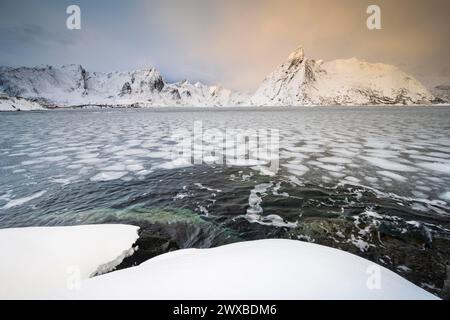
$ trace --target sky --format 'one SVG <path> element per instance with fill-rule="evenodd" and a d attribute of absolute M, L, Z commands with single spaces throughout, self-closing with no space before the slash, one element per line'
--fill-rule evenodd
<path fill-rule="evenodd" d="M 195 0 L 0 0 L 0 65 L 21 66 L 80 64 L 91 71 L 124 71 L 152 67 L 157 68 L 168 81 L 189 80 L 221 85 L 236 90 L 254 90 L 264 78 L 286 59 L 289 53 L 302 45 L 308 58 L 328 60 L 356 57 L 367 61 L 394 64 L 413 75 L 426 84 L 450 84 L 450 0 Z M 66 29 L 66 8 L 73 3 L 81 7 L 81 30 Z M 369 30 L 366 25 L 367 7 L 373 3 L 381 8 L 382 30 Z"/>

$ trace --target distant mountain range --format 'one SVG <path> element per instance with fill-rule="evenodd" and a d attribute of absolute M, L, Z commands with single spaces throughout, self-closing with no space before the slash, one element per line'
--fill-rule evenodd
<path fill-rule="evenodd" d="M 133 106 L 137 107 L 156 106 L 210 106 L 239 105 L 248 98 L 242 94 L 236 93 L 219 86 L 208 86 L 198 82 L 194 84 L 187 81 L 175 83 L 167 83 L 159 72 L 153 68 L 128 72 L 118 72 L 106 73 L 90 72 L 79 65 L 67 65 L 60 68 L 49 66 L 30 68 L 23 67 L 19 68 L 1 68 L 0 73 L 0 91 L 3 95 L 3 102 L 8 97 L 19 97 L 33 101 L 49 108 L 55 107 L 96 106 Z"/>
<path fill-rule="evenodd" d="M 107 73 L 91 72 L 79 65 L 68 65 L 58 68 L 51 66 L 10 68 L 12 67 L 0 67 L 0 110 L 30 110 L 66 107 L 109 106 L 138 107 L 165 106 L 306 106 L 333 105 L 426 105 L 450 101 L 450 87 L 445 85 L 435 87 L 432 93 L 417 80 L 394 66 L 378 63 L 370 63 L 353 58 L 346 60 L 337 60 L 326 62 L 306 58 L 303 48 L 299 48 L 289 56 L 287 60 L 265 79 L 255 93 L 235 92 L 219 86 L 209 86 L 200 82 L 192 83 L 185 81 L 169 84 L 155 68 L 126 72 L 115 72 Z"/>

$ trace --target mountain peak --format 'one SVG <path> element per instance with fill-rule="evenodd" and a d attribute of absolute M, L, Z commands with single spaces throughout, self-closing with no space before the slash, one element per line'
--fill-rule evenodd
<path fill-rule="evenodd" d="M 434 98 L 430 92 L 415 79 L 394 66 L 378 63 L 371 63 L 354 58 L 350 59 L 340 59 L 324 63 L 318 63 L 311 59 L 305 59 L 304 49 L 300 47 L 289 55 L 288 60 L 281 65 L 265 79 L 251 99 L 252 104 L 272 106 L 337 105 L 399 105 L 430 104 Z"/>
<path fill-rule="evenodd" d="M 296 50 L 289 55 L 288 60 L 289 61 L 303 61 L 304 59 L 304 50 L 302 46 L 299 46 Z"/>

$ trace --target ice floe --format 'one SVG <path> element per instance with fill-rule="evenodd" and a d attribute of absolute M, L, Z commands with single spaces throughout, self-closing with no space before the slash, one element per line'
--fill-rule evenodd
<path fill-rule="evenodd" d="M 396 162 L 382 158 L 364 156 L 360 156 L 360 158 L 368 162 L 373 165 L 374 165 L 383 169 L 395 171 L 411 172 L 418 171 L 414 167 L 402 164 L 398 162 Z"/>
<path fill-rule="evenodd" d="M 101 172 L 91 178 L 91 181 L 110 181 L 119 179 L 127 175 L 127 172 L 125 171 L 103 171 L 105 172 Z"/>
<path fill-rule="evenodd" d="M 448 191 L 443 193 L 440 195 L 440 198 L 447 201 L 450 201 L 450 191 Z"/>
<path fill-rule="evenodd" d="M 46 192 L 44 189 L 43 191 L 37 192 L 29 196 L 24 197 L 20 198 L 15 198 L 10 200 L 7 204 L 3 206 L 3 209 L 9 209 L 18 206 L 20 206 L 28 202 L 38 198 L 45 194 Z"/>
<path fill-rule="evenodd" d="M 450 175 L 450 163 L 429 162 L 428 162 L 424 162 L 416 164 L 421 167 L 429 170 L 434 171 L 441 173 L 448 174 Z"/>
<path fill-rule="evenodd" d="M 8 116 L 2 117 L 10 130 L 3 132 L 4 141 L 12 142 L 1 146 L 2 159 L 8 160 L 1 163 L 2 175 L 13 175 L 18 184 L 24 186 L 31 180 L 42 184 L 42 171 L 49 171 L 48 176 L 64 176 L 65 181 L 50 180 L 59 184 L 102 179 L 102 172 L 127 172 L 126 179 L 142 179 L 151 172 L 192 167 L 192 158 L 173 158 L 172 148 L 177 142 L 172 136 L 173 128 L 190 130 L 194 121 L 202 120 L 206 139 L 205 149 L 223 150 L 215 155 L 204 155 L 204 163 L 221 166 L 220 159 L 225 156 L 245 151 L 245 147 L 241 145 L 237 148 L 216 148 L 219 142 L 209 138 L 211 130 L 224 130 L 228 128 L 249 128 L 256 132 L 258 128 L 279 128 L 280 140 L 280 171 L 267 167 L 267 163 L 274 159 L 272 155 L 258 159 L 230 160 L 222 165 L 250 167 L 261 175 L 274 177 L 281 174 L 294 175 L 314 184 L 334 184 L 349 176 L 355 182 L 386 191 L 400 192 L 405 196 L 410 196 L 419 191 L 426 197 L 438 198 L 449 184 L 450 142 L 445 131 L 445 118 L 441 115 L 446 110 L 412 108 L 412 113 L 393 107 L 387 114 L 385 110 L 367 108 L 362 112 L 357 108 L 353 111 L 344 113 L 338 108 L 327 110 L 318 108 L 312 111 L 242 112 L 237 119 L 235 113 L 221 112 L 190 113 L 186 112 L 109 112 L 107 121 L 101 112 L 77 113 L 83 121 L 74 121 L 75 117 L 70 113 L 53 113 L 44 118 L 37 119 L 36 124 L 40 129 L 22 127 L 20 122 L 11 121 Z M 430 125 L 423 127 L 418 120 L 426 118 Z M 431 180 L 416 189 L 417 182 Z M 19 194 L 24 194 L 29 190 L 15 190 Z M 23 132 L 23 136 L 14 133 Z M 192 156 L 198 155 L 196 150 Z"/>
<path fill-rule="evenodd" d="M 401 182 L 403 182 L 407 180 L 406 178 L 396 173 L 390 171 L 386 171 L 385 170 L 381 171 L 377 171 L 377 173 L 381 175 L 395 180 Z"/>

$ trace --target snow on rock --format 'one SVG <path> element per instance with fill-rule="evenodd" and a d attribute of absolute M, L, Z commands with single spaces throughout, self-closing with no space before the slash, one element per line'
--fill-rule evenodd
<path fill-rule="evenodd" d="M 445 100 L 448 93 L 448 86 L 441 86 L 435 90 L 445 99 L 437 99 L 416 79 L 393 66 L 380 63 L 370 63 L 356 59 L 336 60 L 324 63 L 305 57 L 304 49 L 300 47 L 288 56 L 288 60 L 265 79 L 259 88 L 253 95 L 245 92 L 234 92 L 219 86 L 209 86 L 198 82 L 194 84 L 187 81 L 168 83 L 156 69 L 152 68 L 127 72 L 91 72 L 78 65 L 68 65 L 57 68 L 52 66 L 11 68 L 7 67 L 0 67 L 0 92 L 9 96 L 30 99 L 47 105 L 60 107 L 75 106 L 113 106 L 136 107 L 163 106 L 285 106 L 338 105 L 397 105 L 428 104 Z"/>
<path fill-rule="evenodd" d="M 10 97 L 6 95 L 0 94 L 0 111 L 26 111 L 45 110 L 45 107 L 38 103 L 33 101 L 22 98 L 12 97 Z"/>
<path fill-rule="evenodd" d="M 219 86 L 209 86 L 199 83 L 193 84 L 187 81 L 183 81 L 176 83 L 167 83 L 156 69 L 152 68 L 127 72 L 112 72 L 108 73 L 96 72 L 90 72 L 79 65 L 66 65 L 59 68 L 49 66 L 30 68 L 26 67 L 16 68 L 1 68 L 0 73 L 0 91 L 7 95 L 37 100 L 49 104 L 61 107 L 74 106 L 138 106 L 142 107 L 151 106 L 229 106 L 240 105 L 249 99 L 249 95 L 232 92 Z"/>
<path fill-rule="evenodd" d="M 90 299 L 215 299 L 401 299 L 437 299 L 436 297 L 383 267 L 354 255 L 331 248 L 304 242 L 288 240 L 262 240 L 232 244 L 212 249 L 190 249 L 171 252 L 149 260 L 136 267 L 125 269 L 89 279 L 84 281 L 79 291 L 66 292 L 61 298 Z"/>
<path fill-rule="evenodd" d="M 440 102 L 448 104 L 449 102 L 450 104 L 450 85 L 437 85 L 431 90 L 434 95 L 440 100 Z"/>
<path fill-rule="evenodd" d="M 111 270 L 125 258 L 134 252 L 132 246 L 138 238 L 137 227 L 126 225 L 90 225 L 92 226 L 14 228 L 0 230 L 0 299 L 43 299 L 53 297 L 55 293 L 76 288 L 81 281 L 95 275 Z"/>
<path fill-rule="evenodd" d="M 390 105 L 430 104 L 435 99 L 432 95 L 424 86 L 411 76 L 393 66 L 379 63 L 369 63 L 355 58 L 344 60 L 336 60 L 328 62 L 317 61 L 305 57 L 304 50 L 300 47 L 288 57 L 287 61 L 266 78 L 251 99 L 252 103 L 258 105 L 281 106 L 342 105 L 375 105 L 379 104 Z"/>
<path fill-rule="evenodd" d="M 297 61 L 301 63 L 304 59 L 305 54 L 304 53 L 304 49 L 301 47 L 299 47 L 293 52 L 289 55 L 288 60 L 289 61 L 292 63 L 293 61 Z"/>

